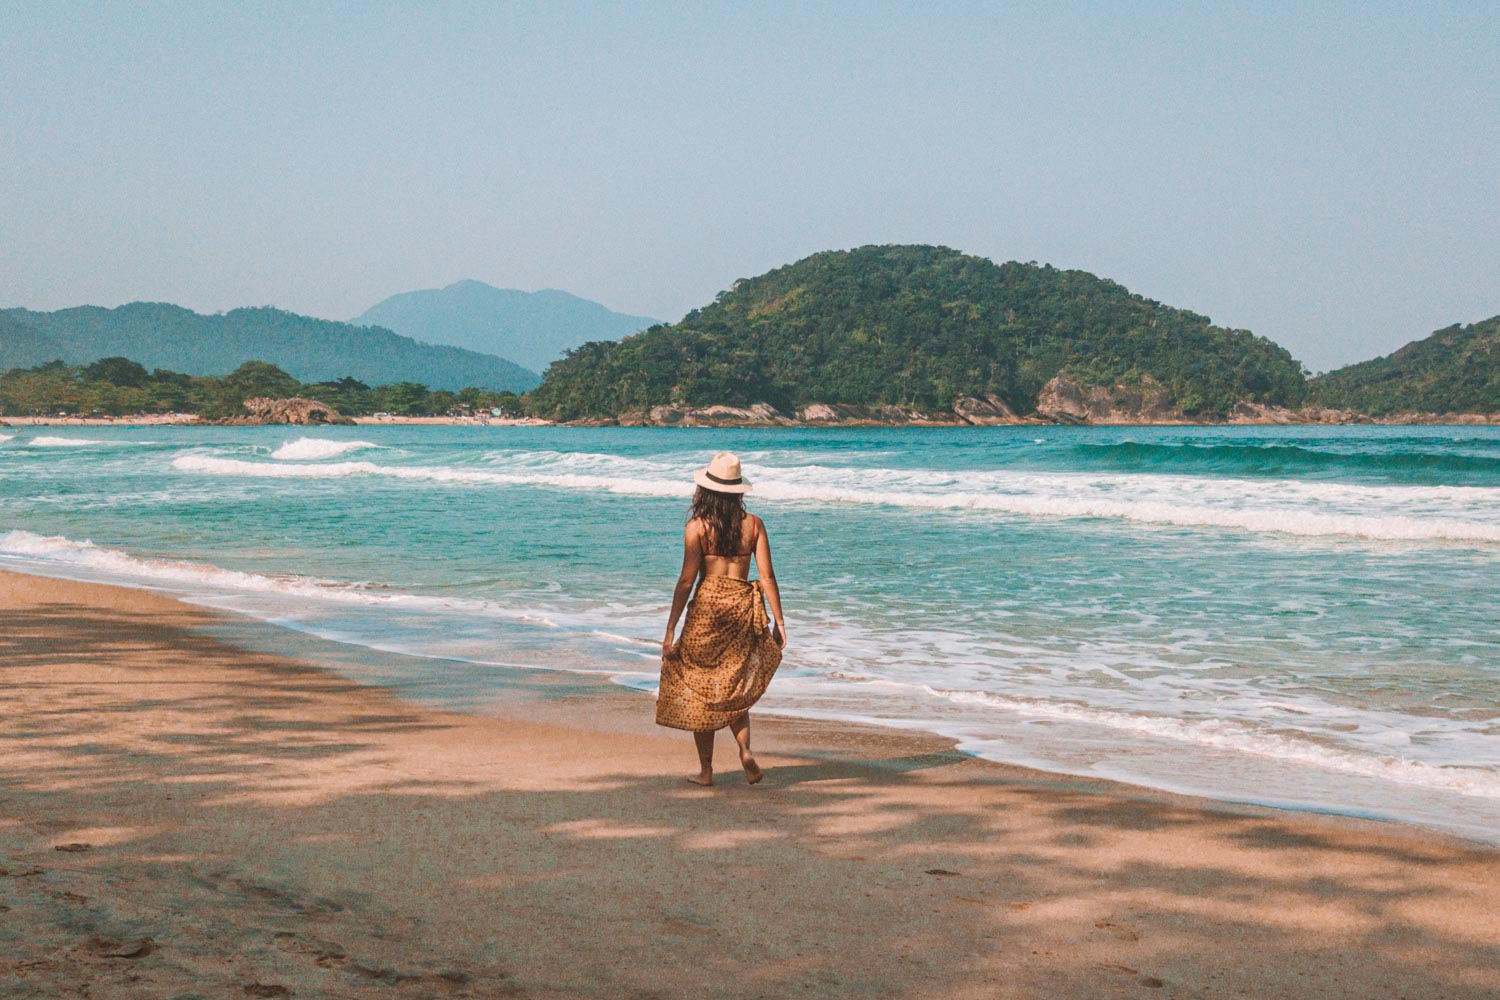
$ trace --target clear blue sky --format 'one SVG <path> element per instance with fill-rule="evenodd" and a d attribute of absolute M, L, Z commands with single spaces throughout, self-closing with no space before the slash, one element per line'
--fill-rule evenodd
<path fill-rule="evenodd" d="M 1315 370 L 1384 353 L 1437 327 L 1500 314 L 1500 4 L 731 4 L 68 4 L 0 2 L 0 304 L 43 308 L 165 299 L 205 311 L 264 304 L 345 319 L 392 293 L 473 277 L 504 287 L 565 289 L 625 311 L 673 320 L 733 282 L 822 249 L 890 242 L 940 243 L 998 260 L 1034 260 L 1109 276 L 1137 292 L 1276 339 Z"/>

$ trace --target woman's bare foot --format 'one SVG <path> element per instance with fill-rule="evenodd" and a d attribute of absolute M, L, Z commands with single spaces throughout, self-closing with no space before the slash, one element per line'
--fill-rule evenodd
<path fill-rule="evenodd" d="M 688 776 L 686 780 L 696 785 L 705 786 L 713 786 L 713 780 L 712 772 L 705 770 L 699 774 Z"/>
<path fill-rule="evenodd" d="M 749 784 L 753 785 L 763 780 L 764 774 L 753 756 L 745 756 L 741 761 Z"/>

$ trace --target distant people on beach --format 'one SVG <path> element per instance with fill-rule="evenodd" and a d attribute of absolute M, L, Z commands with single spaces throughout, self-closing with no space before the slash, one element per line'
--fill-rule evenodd
<path fill-rule="evenodd" d="M 694 732 L 700 770 L 687 780 L 703 786 L 712 785 L 715 732 L 727 726 L 735 737 L 742 767 L 750 784 L 757 784 L 764 776 L 751 751 L 749 710 L 763 694 L 780 663 L 788 636 L 763 520 L 745 510 L 743 500 L 752 485 L 743 477 L 738 456 L 720 451 L 707 467 L 694 473 L 696 488 L 684 533 L 684 553 L 662 649 L 662 666 L 656 713 L 658 725 Z M 685 607 L 687 612 L 680 638 L 675 633 Z M 758 570 L 759 580 L 749 580 L 752 559 Z"/>

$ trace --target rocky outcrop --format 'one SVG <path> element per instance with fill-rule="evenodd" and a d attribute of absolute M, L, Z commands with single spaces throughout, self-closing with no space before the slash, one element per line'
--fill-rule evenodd
<path fill-rule="evenodd" d="M 810 426 L 953 426 L 963 424 L 963 420 L 952 411 L 930 412 L 886 404 L 864 405 L 813 403 L 799 409 L 796 415 L 798 422 Z"/>
<path fill-rule="evenodd" d="M 1118 383 L 1111 387 L 1081 384 L 1060 374 L 1043 386 L 1034 414 L 1019 417 L 998 394 L 987 393 L 957 398 L 952 410 L 935 412 L 891 405 L 809 403 L 790 416 L 763 402 L 746 407 L 718 405 L 705 407 L 657 406 L 648 410 L 623 413 L 614 418 L 587 418 L 570 422 L 570 426 L 685 427 L 749 427 L 928 426 L 937 427 L 1033 425 L 1040 424 L 1089 425 L 1234 424 L 1238 425 L 1445 424 L 1500 424 L 1500 414 L 1444 414 L 1404 413 L 1378 419 L 1350 410 L 1311 406 L 1295 409 L 1246 401 L 1238 402 L 1225 419 L 1189 417 L 1171 399 L 1168 388 L 1147 375 L 1137 383 Z"/>
<path fill-rule="evenodd" d="M 280 399 L 256 397 L 244 400 L 243 406 L 250 416 L 229 419 L 224 423 L 239 424 L 292 424 L 296 425 L 353 424 L 352 420 L 338 413 L 336 409 L 322 402 L 299 397 Z"/>
<path fill-rule="evenodd" d="M 1172 402 L 1167 388 L 1148 375 L 1135 384 L 1116 383 L 1113 387 L 1081 385 L 1065 375 L 1058 374 L 1045 385 L 1038 396 L 1036 416 L 1047 423 L 1107 425 L 1174 424 L 1188 422 L 1185 414 Z"/>
<path fill-rule="evenodd" d="M 1294 410 L 1279 406 L 1255 403 L 1243 400 L 1235 405 L 1226 422 L 1237 425 L 1306 425 L 1310 424 L 1341 425 L 1372 422 L 1368 416 L 1350 410 L 1316 407 L 1306 407 Z"/>
<path fill-rule="evenodd" d="M 1460 413 L 1456 412 L 1432 413 L 1406 411 L 1376 418 L 1362 417 L 1360 422 L 1375 423 L 1383 425 L 1500 425 L 1500 413 Z"/>
<path fill-rule="evenodd" d="M 792 426 L 796 422 L 768 404 L 757 403 L 747 407 L 735 407 L 719 404 L 706 407 L 670 406 L 655 406 L 646 411 L 632 411 L 621 414 L 612 421 L 574 421 L 575 426 L 601 426 L 613 424 L 631 427 L 753 427 Z"/>
<path fill-rule="evenodd" d="M 984 426 L 1015 425 L 1034 421 L 1023 420 L 1015 414 L 1002 398 L 993 393 L 984 393 L 978 396 L 961 396 L 954 402 L 953 411 L 957 416 L 970 425 Z"/>

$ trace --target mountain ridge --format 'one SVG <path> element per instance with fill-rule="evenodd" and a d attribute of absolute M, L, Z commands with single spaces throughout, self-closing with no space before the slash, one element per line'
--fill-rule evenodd
<path fill-rule="evenodd" d="M 112 308 L 85 305 L 49 312 L 16 309 L 0 310 L 0 316 L 33 331 L 63 353 L 44 359 L 86 364 L 107 356 L 125 356 L 150 368 L 160 367 L 195 375 L 224 375 L 248 360 L 268 360 L 307 382 L 350 376 L 372 385 L 408 381 L 454 390 L 470 386 L 519 392 L 539 384 L 540 376 L 506 359 L 444 345 L 426 344 L 381 327 L 366 327 L 310 317 L 269 306 L 236 308 L 223 313 L 201 314 L 173 303 L 135 302 Z M 0 341 L 0 368 L 25 366 L 11 361 L 6 343 Z"/>
<path fill-rule="evenodd" d="M 658 323 L 655 319 L 616 312 L 597 302 L 560 289 L 548 288 L 532 292 L 497 287 L 470 277 L 439 288 L 420 289 L 389 296 L 350 321 L 356 324 L 374 323 L 423 341 L 500 355 L 539 373 L 569 349 L 593 340 L 614 340 Z"/>

